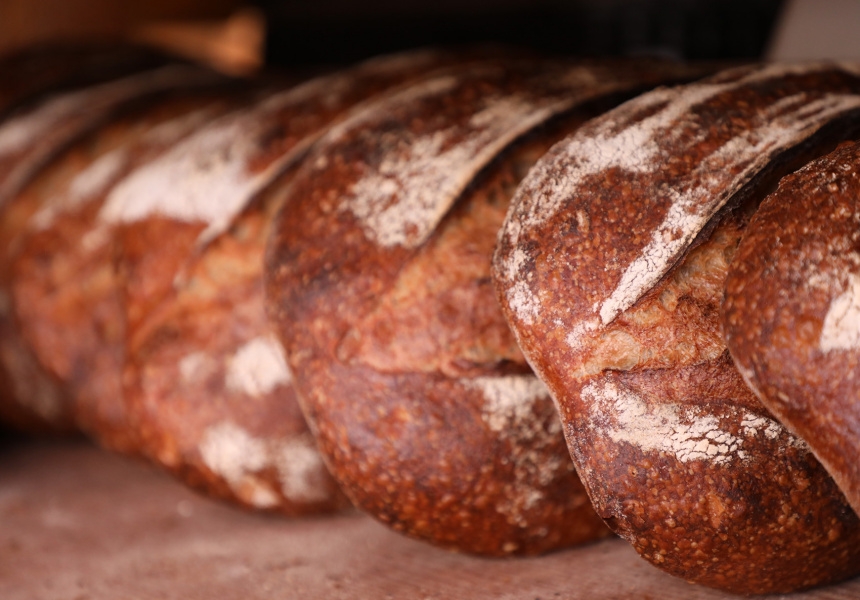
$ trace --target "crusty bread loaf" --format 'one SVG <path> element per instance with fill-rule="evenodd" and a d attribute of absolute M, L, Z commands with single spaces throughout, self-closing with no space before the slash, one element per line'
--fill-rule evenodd
<path fill-rule="evenodd" d="M 860 290 L 860 174 L 860 145 L 851 142 L 783 179 L 777 190 L 766 198 L 747 228 L 727 277 L 722 321 L 728 347 L 743 377 L 767 407 L 792 431 L 804 439 L 839 485 L 856 512 L 860 513 L 860 369 L 858 305 Z"/>
<path fill-rule="evenodd" d="M 781 592 L 847 578 L 860 572 L 860 522 L 804 442 L 785 429 L 755 398 L 731 363 L 720 328 L 719 309 L 727 268 L 750 214 L 777 177 L 833 145 L 835 139 L 856 134 L 860 120 L 860 80 L 855 71 L 835 65 L 769 66 L 734 69 L 694 84 L 647 93 L 598 118 L 552 149 L 535 167 L 520 188 L 502 232 L 493 266 L 502 306 L 526 356 L 554 393 L 575 463 L 598 513 L 652 563 L 684 579 L 741 593 Z"/>
<path fill-rule="evenodd" d="M 3 209 L 0 221 L 0 255 L 7 257 L 18 234 L 26 229 L 28 220 L 38 205 L 38 201 L 12 202 L 49 162 L 76 140 L 117 115 L 132 109 L 146 98 L 155 96 L 175 88 L 192 88 L 212 85 L 224 79 L 208 71 L 185 65 L 167 65 L 89 87 L 42 98 L 30 105 L 20 107 L 0 123 L 0 205 Z M 64 391 L 43 370 L 17 332 L 13 315 L 3 311 L 0 315 L 0 366 L 5 372 L 1 378 L 9 383 L 0 400 L 0 418 L 26 429 L 44 429 L 67 430 L 72 426 Z M 5 258 L 0 264 L 0 280 L 4 288 L 0 293 L 0 305 L 9 309 L 8 284 L 10 280 L 9 263 Z M 55 177 L 46 176 L 43 180 L 33 182 L 33 195 L 44 197 L 51 193 Z M 71 174 L 57 174 L 61 178 Z"/>
<path fill-rule="evenodd" d="M 603 536 L 607 532 L 593 512 L 572 469 L 549 395 L 525 363 L 498 309 L 489 280 L 489 260 L 501 220 L 517 181 L 550 144 L 592 114 L 579 105 L 671 75 L 629 65 L 625 68 L 586 67 L 540 62 L 495 62 L 441 73 L 367 106 L 327 134 L 296 175 L 270 245 L 267 262 L 269 309 L 285 347 L 304 409 L 333 473 L 356 505 L 397 530 L 453 549 L 490 555 L 534 554 Z"/>
<path fill-rule="evenodd" d="M 6 329 L 7 338 L 21 337 L 21 345 L 31 349 L 36 361 L 68 396 L 62 404 L 76 427 L 96 438 L 101 445 L 124 453 L 137 451 L 121 400 L 121 377 L 125 353 L 125 309 L 114 262 L 115 249 L 110 228 L 97 218 L 100 209 L 111 188 L 137 166 L 161 154 L 204 123 L 235 106 L 246 93 L 221 85 L 208 89 L 182 91 L 141 102 L 139 108 L 116 118 L 76 143 L 40 172 L 38 178 L 7 204 L 4 220 L 9 221 L 12 213 L 28 217 L 14 220 L 17 228 L 5 258 L 7 276 L 0 284 L 9 296 L 14 325 Z"/>

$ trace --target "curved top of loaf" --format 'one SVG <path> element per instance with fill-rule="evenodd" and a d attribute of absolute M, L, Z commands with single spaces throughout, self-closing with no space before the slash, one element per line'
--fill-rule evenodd
<path fill-rule="evenodd" d="M 838 118 L 860 113 L 860 70 L 852 64 L 753 65 L 729 70 L 695 83 L 648 92 L 595 119 L 556 146 L 538 162 L 520 186 L 501 233 L 495 260 L 495 275 L 503 303 L 518 335 L 540 322 L 542 327 L 557 331 L 574 351 L 647 293 L 681 259 L 716 214 L 730 202 L 742 199 L 750 183 Z M 541 283 L 550 278 L 567 279 L 563 299 L 548 291 Z"/>
<path fill-rule="evenodd" d="M 45 162 L 68 144 L 107 119 L 119 108 L 143 97 L 175 89 L 211 85 L 224 79 L 221 75 L 191 65 L 175 64 L 160 67 L 82 89 L 56 94 L 17 112 L 0 124 L 0 204 L 9 200 Z"/>

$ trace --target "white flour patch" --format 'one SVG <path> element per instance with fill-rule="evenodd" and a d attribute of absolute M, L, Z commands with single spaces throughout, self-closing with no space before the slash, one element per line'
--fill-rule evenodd
<path fill-rule="evenodd" d="M 103 155 L 89 165 L 89 167 L 82 171 L 70 182 L 68 192 L 68 199 L 73 204 L 91 197 L 100 192 L 104 191 L 105 188 L 127 162 L 127 153 L 125 149 L 121 148 Z"/>
<path fill-rule="evenodd" d="M 241 486 L 246 477 L 266 467 L 268 462 L 265 442 L 253 437 L 240 427 L 228 421 L 224 421 L 207 429 L 203 436 L 199 449 L 203 461 L 210 470 L 225 479 L 234 489 Z"/>
<path fill-rule="evenodd" d="M 376 169 L 368 172 L 356 183 L 342 201 L 341 209 L 352 212 L 361 224 L 368 238 L 385 247 L 402 246 L 411 248 L 419 246 L 426 240 L 481 167 L 489 163 L 500 151 L 517 137 L 569 104 L 569 100 L 538 100 L 521 97 L 490 96 L 472 117 L 468 125 L 435 131 L 419 137 L 403 131 L 398 142 Z M 396 111 L 406 102 L 414 102 L 450 91 L 456 82 L 449 76 L 435 80 L 382 101 L 355 120 L 344 123 L 329 139 L 335 139 L 364 124 L 366 120 Z"/>
<path fill-rule="evenodd" d="M 197 382 L 205 378 L 214 373 L 217 367 L 216 361 L 206 353 L 201 351 L 192 353 L 185 356 L 179 361 L 179 371 L 183 382 L 190 383 Z"/>
<path fill-rule="evenodd" d="M 606 118 L 596 130 L 572 136 L 551 160 L 539 161 L 524 181 L 512 204 L 518 204 L 520 196 L 540 198 L 539 208 L 526 217 L 524 225 L 529 228 L 538 226 L 556 214 L 568 200 L 577 196 L 580 187 L 586 178 L 614 167 L 630 173 L 651 173 L 663 164 L 661 157 L 661 142 L 676 135 L 686 122 L 681 119 L 689 114 L 691 108 L 734 86 L 714 84 L 689 85 L 681 95 L 675 89 L 657 89 L 623 105 L 616 111 L 618 119 Z M 623 122 L 646 109 L 665 104 L 660 110 L 632 126 L 627 125 Z"/>
<path fill-rule="evenodd" d="M 646 451 L 662 452 L 672 455 L 681 462 L 699 460 L 721 465 L 725 465 L 736 459 L 747 459 L 747 453 L 742 449 L 745 439 L 761 435 L 772 440 L 785 434 L 789 445 L 796 446 L 795 438 L 774 420 L 737 409 L 737 415 L 730 415 L 733 420 L 739 419 L 742 436 L 737 436 L 721 427 L 720 420 L 712 415 L 703 414 L 695 408 L 669 404 L 653 406 L 634 393 L 610 382 L 592 382 L 583 391 L 583 396 L 591 405 L 591 422 L 590 427 L 618 443 L 628 443 Z"/>
<path fill-rule="evenodd" d="M 202 222 L 209 226 L 208 230 L 223 230 L 269 179 L 268 172 L 253 174 L 247 170 L 247 160 L 257 145 L 247 137 L 246 130 L 249 126 L 247 114 L 234 114 L 226 116 L 187 138 L 153 161 L 138 168 L 111 190 L 99 216 L 101 221 L 111 224 L 133 223 L 156 215 L 184 222 Z"/>
<path fill-rule="evenodd" d="M 90 94 L 86 91 L 65 94 L 45 101 L 38 106 L 26 112 L 7 119 L 0 127 L 0 157 L 16 153 L 35 143 L 49 132 L 64 118 L 85 106 Z"/>
<path fill-rule="evenodd" d="M 127 150 L 123 148 L 118 148 L 101 156 L 73 178 L 65 192 L 61 192 L 49 198 L 42 207 L 32 216 L 29 226 L 37 230 L 43 230 L 51 227 L 58 216 L 64 212 L 71 211 L 81 206 L 96 196 L 99 192 L 103 192 L 126 165 L 128 158 Z"/>
<path fill-rule="evenodd" d="M 549 450 L 560 438 L 562 431 L 560 420 L 556 419 L 545 430 L 539 412 L 534 410 L 537 402 L 550 400 L 550 393 L 541 380 L 532 375 L 483 377 L 460 380 L 465 386 L 482 391 L 485 401 L 482 408 L 482 417 L 488 428 L 511 445 L 505 459 L 513 465 L 513 480 L 506 484 L 505 500 L 496 504 L 496 510 L 505 516 L 509 522 L 524 526 L 527 522 L 526 513 L 544 498 L 547 488 L 558 476 L 570 476 L 565 470 L 571 464 L 568 454 L 563 450 L 559 452 Z"/>
<path fill-rule="evenodd" d="M 538 296 L 533 294 L 527 283 L 523 281 L 517 281 L 507 289 L 507 298 L 511 309 L 524 324 L 531 325 L 540 316 L 540 304 Z"/>
<path fill-rule="evenodd" d="M 291 378 L 284 352 L 280 343 L 270 336 L 262 336 L 253 339 L 240 348 L 229 360 L 227 366 L 226 384 L 228 388 L 234 391 L 245 393 L 253 397 L 257 397 L 270 393 L 279 386 L 290 384 Z"/>
<path fill-rule="evenodd" d="M 583 391 L 583 397 L 591 403 L 593 420 L 604 425 L 599 429 L 616 443 L 628 443 L 646 451 L 658 451 L 673 455 L 681 462 L 704 460 L 717 464 L 726 464 L 736 457 L 743 458 L 744 454 L 740 448 L 742 440 L 721 429 L 719 420 L 710 415 L 698 415 L 694 412 L 675 405 L 650 406 L 641 398 L 632 392 L 611 384 L 590 383 Z"/>
<path fill-rule="evenodd" d="M 540 379 L 534 376 L 502 376 L 498 377 L 483 377 L 460 380 L 468 387 L 481 390 L 485 399 L 482 415 L 485 422 L 493 432 L 505 432 L 510 430 L 511 425 L 529 421 L 533 419 L 533 408 L 535 401 L 541 398 L 549 398 L 549 391 Z"/>
<path fill-rule="evenodd" d="M 320 90 L 322 82 L 315 81 L 269 97 L 257 106 L 229 113 L 192 133 L 156 159 L 138 168 L 110 192 L 99 218 L 109 224 L 131 223 L 156 216 L 160 216 L 184 222 L 202 222 L 208 226 L 200 235 L 200 242 L 205 243 L 228 229 L 233 220 L 264 187 L 306 149 L 315 133 L 291 146 L 257 172 L 249 171 L 249 165 L 260 152 L 258 139 L 262 128 L 271 123 L 275 112 L 287 110 Z"/>
<path fill-rule="evenodd" d="M 321 477 L 326 471 L 322 458 L 311 437 L 306 435 L 285 440 L 280 445 L 276 465 L 278 472 L 283 495 L 292 501 L 305 503 L 323 501 L 329 497 L 325 488 L 319 484 Z"/>
<path fill-rule="evenodd" d="M 568 346 L 575 350 L 581 349 L 583 345 L 583 338 L 588 334 L 599 329 L 600 323 L 595 319 L 591 320 L 585 320 L 577 324 L 572 328 L 568 332 L 565 339 Z"/>
<path fill-rule="evenodd" d="M 838 350 L 855 350 L 860 349 L 860 277 L 851 273 L 848 284 L 848 289 L 832 300 L 824 320 L 819 341 L 820 350 L 825 353 Z"/>
<path fill-rule="evenodd" d="M 213 114 L 211 107 L 192 111 L 154 126 L 143 134 L 140 140 L 129 140 L 122 146 L 104 154 L 96 159 L 85 169 L 72 179 L 65 191 L 59 192 L 47 200 L 43 206 L 32 218 L 31 226 L 36 229 L 45 229 L 51 226 L 59 214 L 76 210 L 87 203 L 101 198 L 116 181 L 132 164 L 131 148 L 135 149 L 135 155 L 139 161 L 154 150 L 164 148 L 173 144 L 199 126 Z"/>
<path fill-rule="evenodd" d="M 266 482 L 255 475 L 270 465 L 269 455 L 265 441 L 253 437 L 240 427 L 228 421 L 224 421 L 207 429 L 199 446 L 199 450 L 204 463 L 211 471 L 224 479 L 230 486 L 240 499 L 258 508 L 270 508 L 278 504 L 279 499 Z"/>

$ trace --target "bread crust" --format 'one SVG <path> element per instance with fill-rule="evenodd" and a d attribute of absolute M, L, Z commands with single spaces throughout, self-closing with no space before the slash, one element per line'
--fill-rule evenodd
<path fill-rule="evenodd" d="M 831 144 L 834 135 L 857 131 L 859 79 L 851 69 L 835 65 L 774 65 L 734 69 L 693 84 L 647 93 L 594 120 L 549 152 L 523 183 L 504 226 L 493 264 L 501 304 L 527 358 L 552 390 L 562 415 L 570 451 L 598 512 L 648 560 L 667 571 L 688 580 L 741 593 L 783 592 L 846 578 L 857 573 L 860 524 L 803 443 L 774 420 L 743 383 L 727 355 L 718 317 L 724 278 L 746 221 L 772 179 Z M 787 513 L 800 519 L 785 523 Z"/>
<path fill-rule="evenodd" d="M 762 401 L 785 425 L 804 439 L 841 488 L 856 512 L 860 512 L 860 385 L 857 380 L 860 373 L 856 292 L 860 274 L 858 243 L 860 215 L 860 145 L 851 142 L 783 179 L 776 191 L 763 202 L 746 231 L 728 275 L 721 317 L 728 346 L 742 375 Z"/>

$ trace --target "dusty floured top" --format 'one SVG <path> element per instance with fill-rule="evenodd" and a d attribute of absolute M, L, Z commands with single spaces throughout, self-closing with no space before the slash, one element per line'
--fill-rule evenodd
<path fill-rule="evenodd" d="M 156 215 L 184 222 L 207 224 L 200 236 L 200 242 L 205 243 L 227 230 L 235 218 L 263 188 L 304 154 L 329 123 L 362 98 L 362 94 L 394 85 L 414 71 L 431 67 L 439 58 L 435 52 L 425 51 L 382 58 L 362 64 L 353 69 L 317 78 L 292 88 L 269 95 L 253 106 L 221 117 L 192 135 L 156 160 L 138 169 L 112 191 L 100 215 L 101 220 L 112 224 L 137 222 Z"/>
<path fill-rule="evenodd" d="M 576 349 L 584 336 L 593 335 L 640 299 L 675 264 L 714 215 L 759 172 L 784 151 L 798 145 L 837 117 L 860 110 L 860 80 L 852 69 L 843 66 L 814 64 L 806 65 L 775 65 L 730 71 L 698 83 L 647 93 L 596 119 L 559 144 L 537 164 L 520 187 L 503 229 L 496 267 L 499 282 L 514 318 L 528 326 L 541 317 L 565 328 L 569 345 Z M 573 312 L 563 315 L 549 315 L 533 285 L 533 267 L 538 260 L 558 264 L 558 269 L 590 274 L 589 286 L 571 286 L 568 304 Z M 563 238 L 555 254 L 539 256 L 528 241 L 553 237 L 552 228 L 562 212 L 576 216 L 576 228 L 554 236 Z"/>
<path fill-rule="evenodd" d="M 283 438 L 258 438 L 232 421 L 222 421 L 206 429 L 199 446 L 200 455 L 206 467 L 224 479 L 239 498 L 257 508 L 272 508 L 280 502 L 279 493 L 293 503 L 310 503 L 325 500 L 329 494 L 328 490 L 319 484 L 325 469 L 322 459 L 309 434 L 305 433 Z M 277 474 L 279 489 L 275 490 L 264 475 L 266 471 L 273 471 Z"/>
<path fill-rule="evenodd" d="M 696 406 L 654 403 L 611 381 L 597 380 L 584 387 L 582 394 L 590 409 L 587 427 L 599 435 L 607 437 L 616 443 L 627 443 L 645 452 L 656 452 L 672 456 L 680 462 L 701 461 L 717 465 L 726 465 L 736 460 L 747 460 L 748 454 L 743 447 L 758 435 L 773 440 L 785 435 L 788 445 L 807 450 L 806 443 L 789 433 L 777 421 L 737 407 L 726 407 L 727 415 L 720 416 Z"/>
<path fill-rule="evenodd" d="M 217 76 L 201 69 L 183 65 L 173 65 L 145 72 L 114 81 L 55 96 L 5 121 L 0 127 L 0 202 L 4 202 L 25 183 L 34 166 L 40 164 L 57 149 L 93 124 L 98 122 L 115 107 L 144 95 L 170 89 L 209 84 L 218 80 Z"/>
<path fill-rule="evenodd" d="M 128 139 L 121 145 L 101 155 L 82 170 L 70 181 L 66 189 L 51 195 L 34 215 L 29 225 L 35 229 L 45 229 L 50 227 L 59 214 L 76 210 L 88 203 L 100 199 L 137 161 L 141 161 L 156 154 L 170 146 L 195 129 L 215 114 L 211 107 L 192 111 L 154 126 L 139 139 Z"/>
<path fill-rule="evenodd" d="M 226 375 L 226 384 L 229 389 L 246 394 L 252 397 L 258 397 L 269 393 L 281 386 L 289 384 L 292 378 L 288 369 L 284 352 L 280 343 L 272 336 L 267 335 L 254 338 L 247 342 L 238 349 L 228 361 Z"/>
<path fill-rule="evenodd" d="M 341 150 L 365 158 L 349 166 L 355 171 L 351 185 L 341 195 L 340 210 L 354 215 L 369 240 L 383 247 L 401 246 L 413 249 L 424 242 L 476 174 L 513 141 L 549 118 L 587 100 L 633 85 L 635 79 L 629 75 L 616 77 L 582 66 L 542 65 L 529 71 L 517 62 L 504 66 L 488 64 L 441 74 L 374 103 L 330 131 L 320 144 L 327 151 L 314 162 L 314 177 L 326 177 L 326 170 L 340 166 L 331 158 Z M 468 95 L 481 85 L 479 102 Z M 363 136 L 362 131 L 385 132 L 377 136 Z M 453 99 L 463 96 L 463 101 L 456 105 Z"/>
<path fill-rule="evenodd" d="M 847 289 L 833 300 L 830 304 L 822 326 L 819 345 L 822 352 L 828 352 L 836 350 L 855 350 L 860 349 L 860 277 L 852 273 L 849 279 L 849 284 Z"/>
<path fill-rule="evenodd" d="M 518 523 L 525 519 L 525 513 L 545 498 L 547 488 L 560 473 L 567 474 L 567 469 L 571 464 L 565 454 L 548 454 L 539 450 L 557 442 L 562 434 L 560 421 L 554 418 L 547 429 L 538 416 L 542 412 L 539 405 L 553 402 L 546 387 L 537 377 L 531 375 L 489 376 L 460 380 L 466 387 L 480 390 L 484 398 L 482 417 L 487 426 L 510 445 L 507 455 L 513 466 L 513 479 L 506 495 L 507 500 L 496 505 L 496 510 Z"/>

